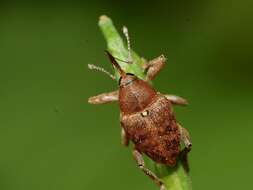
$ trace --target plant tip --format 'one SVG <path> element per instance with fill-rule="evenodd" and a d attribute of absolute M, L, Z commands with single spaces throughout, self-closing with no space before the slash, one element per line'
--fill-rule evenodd
<path fill-rule="evenodd" d="M 102 22 L 103 22 L 110 19 L 107 15 L 102 15 L 99 17 L 99 21 Z"/>

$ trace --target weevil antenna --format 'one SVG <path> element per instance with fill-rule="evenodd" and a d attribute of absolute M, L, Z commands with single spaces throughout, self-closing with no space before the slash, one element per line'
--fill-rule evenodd
<path fill-rule="evenodd" d="M 122 69 L 115 59 L 110 53 L 109 51 L 105 50 L 105 51 L 107 54 L 111 62 L 117 70 L 119 72 L 120 76 L 125 76 L 126 74 Z"/>
<path fill-rule="evenodd" d="M 122 30 L 124 35 L 125 35 L 127 41 L 128 55 L 128 63 L 133 63 L 133 61 L 131 51 L 130 36 L 129 38 L 128 28 L 125 26 L 123 26 Z"/>
<path fill-rule="evenodd" d="M 103 68 L 92 64 L 88 64 L 88 68 L 91 70 L 99 71 L 104 73 L 110 77 L 111 79 L 115 80 L 114 74 L 113 76 L 110 72 L 107 71 Z"/>

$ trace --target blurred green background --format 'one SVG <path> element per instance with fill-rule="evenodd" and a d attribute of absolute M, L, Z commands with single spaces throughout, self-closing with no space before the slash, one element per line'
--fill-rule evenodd
<path fill-rule="evenodd" d="M 154 82 L 155 87 L 162 92 L 173 93 L 187 98 L 190 103 L 189 107 L 176 108 L 177 120 L 190 131 L 193 141 L 193 149 L 190 156 L 191 174 L 194 190 L 233 189 L 252 189 L 253 154 L 252 150 L 253 78 L 253 36 L 253 20 L 252 1 L 212 0 L 158 1 L 111 1 L 71 2 L 1 3 L 0 14 L 0 190 L 89 190 L 103 189 L 140 190 L 153 190 L 158 188 L 138 170 L 131 156 L 131 150 L 120 146 L 119 110 L 117 104 L 101 106 L 87 105 L 87 97 L 117 88 L 117 84 L 105 75 L 87 70 L 87 64 L 92 63 L 111 69 L 109 62 L 104 54 L 105 41 L 97 25 L 98 17 L 102 14 L 106 14 L 112 18 L 119 30 L 125 24 L 129 28 L 133 49 L 146 58 L 151 59 L 163 53 L 168 57 L 167 65 Z"/>

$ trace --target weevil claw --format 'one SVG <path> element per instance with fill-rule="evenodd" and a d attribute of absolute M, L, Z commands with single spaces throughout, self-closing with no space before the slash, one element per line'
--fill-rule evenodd
<path fill-rule="evenodd" d="M 167 189 L 163 184 L 160 186 L 160 190 L 167 190 Z"/>

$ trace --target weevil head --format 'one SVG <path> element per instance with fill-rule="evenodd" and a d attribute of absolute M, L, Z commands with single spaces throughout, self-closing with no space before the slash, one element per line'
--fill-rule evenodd
<path fill-rule="evenodd" d="M 134 74 L 130 73 L 127 73 L 123 76 L 121 76 L 118 82 L 119 86 L 122 87 L 126 86 L 132 83 L 133 81 L 138 80 L 138 76 L 137 78 Z"/>
<path fill-rule="evenodd" d="M 142 111 L 152 102 L 155 97 L 156 97 L 157 93 L 147 82 L 138 78 L 138 77 L 131 73 L 125 73 L 112 55 L 108 52 L 107 53 L 112 63 L 120 75 L 119 84 L 119 101 L 120 109 L 123 114 L 130 114 Z"/>

